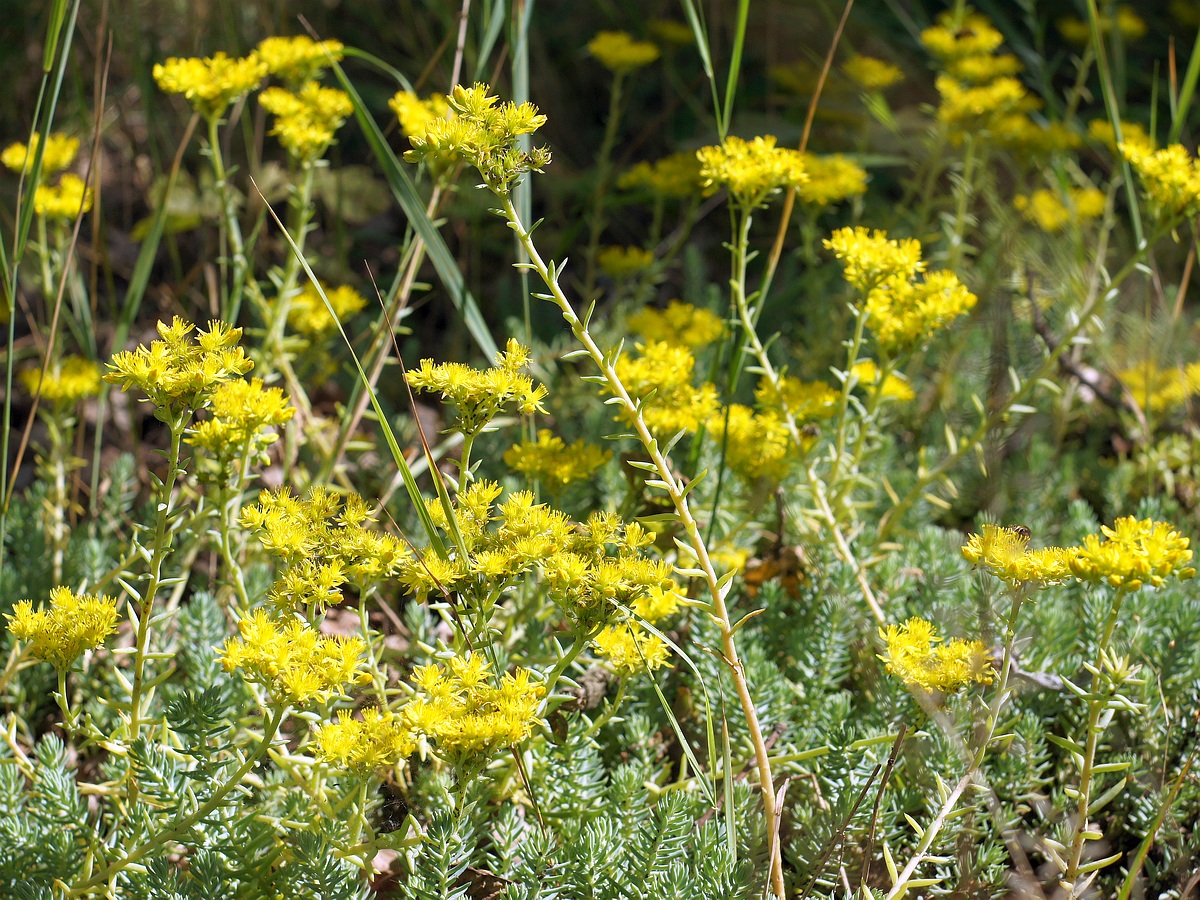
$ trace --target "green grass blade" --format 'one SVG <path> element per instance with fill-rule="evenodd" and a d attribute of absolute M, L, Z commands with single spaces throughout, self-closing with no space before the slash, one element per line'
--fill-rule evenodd
<path fill-rule="evenodd" d="M 723 107 L 721 111 L 721 136 L 727 135 L 731 124 L 748 24 L 749 0 L 739 0 L 737 26 L 727 79 Z"/>
<path fill-rule="evenodd" d="M 692 32 L 694 41 L 700 56 L 703 69 L 709 83 L 719 136 L 722 142 L 726 136 L 723 126 L 725 119 L 723 112 L 710 50 L 706 26 L 693 0 L 682 0 L 685 15 Z"/>
<path fill-rule="evenodd" d="M 1191 101 L 1200 75 L 1200 30 L 1198 30 L 1183 81 L 1180 87 L 1179 94 L 1173 113 L 1173 119 L 1167 143 L 1177 143 L 1187 119 Z"/>

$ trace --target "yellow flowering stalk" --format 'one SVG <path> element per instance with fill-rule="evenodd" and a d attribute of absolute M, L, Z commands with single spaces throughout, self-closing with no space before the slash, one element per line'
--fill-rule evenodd
<path fill-rule="evenodd" d="M 530 478 L 545 482 L 550 489 L 554 490 L 575 481 L 585 479 L 611 458 L 611 453 L 580 439 L 568 445 L 560 438 L 547 429 L 539 429 L 536 440 L 516 444 L 505 453 L 503 458 L 506 465 Z"/>
<path fill-rule="evenodd" d="M 306 167 L 321 159 L 334 140 L 335 134 L 354 110 L 349 95 L 339 89 L 324 87 L 314 82 L 308 82 L 295 92 L 278 87 L 267 88 L 259 96 L 260 105 L 275 116 L 275 123 L 271 131 L 291 157 Z"/>
<path fill-rule="evenodd" d="M 823 382 L 806 382 L 791 376 L 783 376 L 776 384 L 765 378 L 760 380 L 755 392 L 756 400 L 760 406 L 773 409 L 786 409 L 796 422 L 801 423 L 824 420 L 836 416 L 839 392 L 831 386 Z"/>
<path fill-rule="evenodd" d="M 864 360 L 855 364 L 851 370 L 851 376 L 860 386 L 866 386 L 878 391 L 881 398 L 903 403 L 912 401 L 916 397 L 906 378 L 896 373 L 889 371 L 880 384 L 881 372 L 877 364 L 872 360 Z"/>
<path fill-rule="evenodd" d="M 102 370 L 97 364 L 81 357 L 72 355 L 64 358 L 51 366 L 44 379 L 40 368 L 22 370 L 18 375 L 29 394 L 39 396 L 44 403 L 69 407 L 88 397 L 99 394 L 102 386 Z"/>
<path fill-rule="evenodd" d="M 380 769 L 391 768 L 402 762 L 416 750 L 416 742 L 406 717 L 375 707 L 362 709 L 361 718 L 355 718 L 349 710 L 338 710 L 337 721 L 320 727 L 316 736 L 316 754 L 318 758 L 338 768 L 350 770 L 364 777 Z"/>
<path fill-rule="evenodd" d="M 423 136 L 429 124 L 437 120 L 447 118 L 451 111 L 449 103 L 445 95 L 438 93 L 431 94 L 428 98 L 422 99 L 414 93 L 402 90 L 396 93 L 389 101 L 389 106 L 396 115 L 402 130 L 406 136 Z"/>
<path fill-rule="evenodd" d="M 943 62 L 969 57 L 992 54 L 1000 47 L 1004 39 L 1002 33 L 995 28 L 987 17 L 966 7 L 959 16 L 952 10 L 941 13 L 936 25 L 922 31 L 920 38 L 921 42 L 931 54 Z"/>
<path fill-rule="evenodd" d="M 1152 152 L 1155 148 L 1153 140 L 1145 129 L 1140 123 L 1121 120 L 1120 125 L 1121 138 L 1118 142 L 1115 126 L 1106 118 L 1100 118 L 1090 121 L 1088 127 L 1088 136 L 1091 140 L 1104 145 L 1113 155 L 1120 155 L 1118 143 L 1125 143 L 1131 146 L 1142 145 L 1147 150 Z"/>
<path fill-rule="evenodd" d="M 640 415 L 653 433 L 669 437 L 680 431 L 695 432 L 718 410 L 716 387 L 706 382 L 697 388 L 693 385 L 695 358 L 686 347 L 657 341 L 637 345 L 639 356 L 623 355 L 615 365 L 616 373 L 632 397 L 641 399 Z"/>
<path fill-rule="evenodd" d="M 1153 213 L 1167 222 L 1183 218 L 1191 218 L 1200 213 L 1200 162 L 1180 144 L 1173 144 L 1161 150 L 1154 150 L 1152 145 L 1144 141 L 1135 140 L 1121 143 L 1119 149 L 1137 175 Z"/>
<path fill-rule="evenodd" d="M 325 296 L 334 310 L 331 316 L 328 308 L 315 287 L 309 284 L 292 298 L 288 310 L 287 323 L 290 328 L 310 341 L 318 341 L 331 335 L 336 331 L 337 323 L 346 321 L 367 306 L 367 299 L 353 288 L 346 285 L 335 287 L 323 286 Z"/>
<path fill-rule="evenodd" d="M 74 161 L 80 146 L 79 139 L 57 132 L 53 132 L 48 135 L 42 159 L 42 175 L 43 179 L 69 168 Z M 34 158 L 41 141 L 41 134 L 34 133 L 28 146 L 22 143 L 12 143 L 0 155 L 0 163 L 16 173 L 27 173 L 32 166 Z"/>
<path fill-rule="evenodd" d="M 934 83 L 941 98 L 937 114 L 938 121 L 950 130 L 952 137 L 959 141 L 966 136 L 995 130 L 998 124 L 1006 124 L 1012 115 L 1036 109 L 1040 104 L 1015 77 L 1001 77 L 982 85 L 967 85 L 949 75 L 940 75 Z"/>
<path fill-rule="evenodd" d="M 595 35 L 587 46 L 589 53 L 611 72 L 618 73 L 626 73 L 651 64 L 659 58 L 660 50 L 652 43 L 635 40 L 631 35 L 623 31 L 602 31 Z"/>
<path fill-rule="evenodd" d="M 979 533 L 971 535 L 961 549 L 964 558 L 976 566 L 980 566 L 1013 588 L 1043 588 L 1049 585 L 1062 583 L 1071 577 L 1072 550 L 1057 547 L 1029 549 L 1029 534 L 1019 529 L 989 523 L 983 525 Z"/>
<path fill-rule="evenodd" d="M 1014 199 L 1014 207 L 1029 221 L 1046 233 L 1062 232 L 1071 222 L 1085 223 L 1102 215 L 1106 206 L 1106 195 L 1096 187 L 1069 189 L 1065 198 L 1059 192 L 1041 188 L 1028 195 L 1017 195 Z"/>
<path fill-rule="evenodd" d="M 361 657 L 365 649 L 364 641 L 359 637 L 322 636 L 298 618 L 292 617 L 280 622 L 259 608 L 238 623 L 239 637 L 225 640 L 220 659 L 227 672 L 240 668 L 247 679 L 262 686 L 274 702 L 282 706 L 304 707 L 324 702 L 335 696 L 343 696 L 350 687 L 369 681 L 370 676 L 361 671 Z"/>
<path fill-rule="evenodd" d="M 56 185 L 38 185 L 34 195 L 34 208 L 37 215 L 46 219 L 69 222 L 93 209 L 93 191 L 81 178 L 71 173 L 62 176 Z"/>
<path fill-rule="evenodd" d="M 210 417 L 194 426 L 187 437 L 193 446 L 205 449 L 224 462 L 235 460 L 249 461 L 258 458 L 278 437 L 276 433 L 264 434 L 262 429 L 279 427 L 291 419 L 295 411 L 279 387 L 265 387 L 261 379 L 256 378 L 249 381 L 239 379 L 223 383 L 214 390 L 211 396 L 209 409 Z"/>
<path fill-rule="evenodd" d="M 904 74 L 900 68 L 883 60 L 863 55 L 854 55 L 841 66 L 843 74 L 861 89 L 870 92 L 881 91 L 903 80 Z"/>
<path fill-rule="evenodd" d="M 1072 573 L 1082 581 L 1097 584 L 1103 582 L 1123 592 L 1138 591 L 1145 583 L 1158 588 L 1172 575 L 1181 580 L 1193 578 L 1196 570 L 1189 564 L 1193 557 L 1190 541 L 1169 524 L 1148 519 L 1139 520 L 1131 516 L 1116 519 L 1112 527 L 1102 525 L 1103 540 L 1096 534 L 1086 536 L 1082 547 L 1075 548 L 1070 564 Z"/>
<path fill-rule="evenodd" d="M 613 246 L 601 249 L 597 255 L 597 263 L 601 270 L 610 276 L 617 279 L 624 278 L 645 270 L 654 263 L 654 253 L 639 247 L 625 247 Z"/>
<path fill-rule="evenodd" d="M 714 193 L 720 188 L 727 188 L 733 201 L 744 209 L 750 210 L 765 204 L 769 197 L 783 188 L 800 188 L 808 179 L 804 164 L 804 156 L 799 151 L 776 147 L 776 137 L 768 135 L 746 141 L 735 136 L 728 137 L 722 145 L 704 147 L 696 152 L 701 165 L 701 181 L 708 193 Z"/>
<path fill-rule="evenodd" d="M 160 89 L 167 93 L 182 94 L 195 111 L 211 123 L 221 118 L 229 106 L 257 88 L 268 73 L 268 65 L 254 51 L 243 58 L 231 58 L 221 51 L 209 58 L 172 58 L 154 66 L 152 74 Z"/>
<path fill-rule="evenodd" d="M 1185 366 L 1160 367 L 1150 359 L 1124 368 L 1117 372 L 1117 376 L 1143 410 L 1156 415 L 1163 415 L 1184 406 L 1191 397 L 1200 392 L 1200 363 L 1192 363 Z"/>
<path fill-rule="evenodd" d="M 404 708 L 404 718 L 414 732 L 434 743 L 440 753 L 457 762 L 486 760 L 498 748 L 515 746 L 525 741 L 540 723 L 538 711 L 545 692 L 542 684 L 532 680 L 530 670 L 522 668 L 504 673 L 495 685 L 489 665 L 479 654 L 467 657 L 453 656 L 444 665 L 434 664 L 417 668 L 411 678 L 417 693 Z"/>
<path fill-rule="evenodd" d="M 887 649 L 880 657 L 889 673 L 896 675 L 907 687 L 952 694 L 971 683 L 991 684 L 995 675 L 988 652 L 980 641 L 971 641 L 955 638 L 943 643 L 934 626 L 922 618 L 912 617 L 906 623 L 879 628 L 879 633 Z"/>
<path fill-rule="evenodd" d="M 38 659 L 52 663 L 56 669 L 66 671 L 80 655 L 101 645 L 108 636 L 116 632 L 118 613 L 116 599 L 74 593 L 69 588 L 60 586 L 50 590 L 50 608 L 35 610 L 30 600 L 20 600 L 6 616 L 9 630 L 17 640 L 29 643 L 29 653 Z"/>
<path fill-rule="evenodd" d="M 624 173 L 617 179 L 617 187 L 624 190 L 647 189 L 664 198 L 686 198 L 698 195 L 704 187 L 701 177 L 701 163 L 694 153 L 679 152 L 652 162 L 640 162 Z"/>
<path fill-rule="evenodd" d="M 265 64 L 269 74 L 280 79 L 292 87 L 298 86 L 317 78 L 327 67 L 343 58 L 345 46 L 338 40 L 326 40 L 317 42 L 306 36 L 284 37 L 275 36 L 266 38 L 259 43 L 256 49 L 257 58 Z"/>
<path fill-rule="evenodd" d="M 679 346 L 694 350 L 704 347 L 721 338 L 725 331 L 724 321 L 709 310 L 676 300 L 671 300 L 665 309 L 661 310 L 646 306 L 627 318 L 627 325 L 631 331 L 640 335 L 648 342 L 661 342 L 671 346 Z"/>
<path fill-rule="evenodd" d="M 797 187 L 797 197 L 802 202 L 821 209 L 851 198 L 865 194 L 867 187 L 867 175 L 864 169 L 843 154 L 823 155 L 807 153 L 802 155 L 802 164 L 808 176 L 807 180 Z"/>
<path fill-rule="evenodd" d="M 1126 42 L 1136 41 L 1147 34 L 1147 25 L 1130 4 L 1117 5 L 1114 16 L 1102 11 L 1097 14 L 1096 27 L 1102 39 L 1115 32 Z M 1089 23 L 1077 17 L 1071 16 L 1058 20 L 1057 27 L 1065 39 L 1072 43 L 1082 46 L 1087 45 L 1091 39 L 1091 27 Z"/>
<path fill-rule="evenodd" d="M 781 482 L 788 472 L 789 464 L 793 458 L 793 444 L 788 427 L 778 413 L 770 409 L 757 412 L 741 404 L 731 404 L 728 408 L 715 414 L 708 419 L 707 426 L 716 445 L 724 450 L 725 464 L 734 472 L 751 482 L 762 479 L 774 484 Z"/>

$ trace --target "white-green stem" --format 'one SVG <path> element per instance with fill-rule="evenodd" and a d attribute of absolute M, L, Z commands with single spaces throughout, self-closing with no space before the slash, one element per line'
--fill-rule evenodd
<path fill-rule="evenodd" d="M 221 202 L 221 215 L 220 233 L 221 253 L 219 263 L 222 277 L 221 292 L 221 311 L 223 320 L 234 325 L 238 318 L 248 265 L 234 196 L 229 184 L 220 147 L 219 118 L 208 119 L 208 139 L 210 160 L 213 170 L 216 189 Z M 229 264 L 232 260 L 232 272 L 230 277 Z"/>

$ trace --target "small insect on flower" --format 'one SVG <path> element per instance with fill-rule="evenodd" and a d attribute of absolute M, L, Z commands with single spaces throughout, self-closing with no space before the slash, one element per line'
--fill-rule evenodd
<path fill-rule="evenodd" d="M 1027 526 L 1018 524 L 1006 526 L 1007 530 L 1015 534 L 1019 537 L 1026 541 L 1031 540 L 1031 531 Z"/>

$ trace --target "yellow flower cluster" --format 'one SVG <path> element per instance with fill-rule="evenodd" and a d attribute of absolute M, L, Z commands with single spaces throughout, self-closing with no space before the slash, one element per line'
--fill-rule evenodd
<path fill-rule="evenodd" d="M 528 365 L 531 353 L 514 339 L 510 338 L 504 351 L 497 356 L 497 366 L 481 371 L 464 364 L 454 362 L 435 365 L 431 359 L 422 360 L 419 368 L 405 373 L 409 383 L 415 390 L 440 393 L 444 402 L 454 405 L 458 418 L 457 427 L 465 435 L 477 435 L 511 402 L 521 414 L 543 411 L 542 402 L 547 392 L 543 385 L 535 386 L 531 378 L 520 371 Z"/>
<path fill-rule="evenodd" d="M 903 80 L 904 76 L 902 70 L 893 64 L 876 58 L 855 54 L 842 65 L 842 73 L 864 91 L 881 91 Z"/>
<path fill-rule="evenodd" d="M 1182 406 L 1192 396 L 1200 392 L 1200 363 L 1192 363 L 1182 367 L 1169 367 L 1161 368 L 1150 359 L 1121 370 L 1117 374 L 1139 405 L 1146 411 L 1160 415 Z"/>
<path fill-rule="evenodd" d="M 1114 154 L 1120 154 L 1114 124 L 1105 118 L 1091 120 L 1088 126 L 1088 137 L 1092 140 L 1103 145 Z M 1120 120 L 1122 142 L 1131 145 L 1142 145 L 1149 151 L 1153 151 L 1155 143 L 1143 126 L 1139 123 Z"/>
<path fill-rule="evenodd" d="M 648 25 L 649 33 L 661 44 L 684 46 L 694 43 L 694 35 L 689 25 L 676 20 L 659 18 L 651 20 Z"/>
<path fill-rule="evenodd" d="M 207 58 L 172 58 L 153 67 L 153 76 L 160 89 L 167 93 L 182 94 L 194 110 L 210 121 L 220 118 L 231 104 L 257 88 L 267 74 L 267 64 L 254 52 L 243 58 L 231 58 L 221 51 Z"/>
<path fill-rule="evenodd" d="M 245 678 L 262 686 L 276 703 L 301 706 L 325 701 L 335 695 L 345 695 L 347 687 L 368 682 L 370 676 L 361 671 L 361 657 L 365 647 L 361 637 L 323 636 L 295 616 L 279 622 L 260 609 L 238 622 L 239 637 L 226 639 L 220 660 L 227 672 L 242 668 Z"/>
<path fill-rule="evenodd" d="M 335 134 L 354 109 L 349 95 L 339 89 L 323 87 L 315 82 L 306 82 L 296 93 L 280 87 L 267 88 L 259 96 L 259 104 L 276 117 L 271 134 L 277 137 L 288 153 L 302 163 L 308 164 L 322 157 L 334 139 Z"/>
<path fill-rule="evenodd" d="M 785 420 L 774 410 L 768 409 L 757 412 L 742 404 L 731 404 L 727 409 L 719 411 L 710 417 L 707 426 L 716 445 L 724 448 L 726 465 L 734 472 L 749 481 L 764 479 L 772 483 L 779 483 L 787 473 L 789 459 L 794 456 L 791 435 Z"/>
<path fill-rule="evenodd" d="M 437 120 L 447 118 L 450 113 L 450 106 L 445 94 L 435 93 L 423 100 L 414 93 L 407 91 L 399 91 L 389 101 L 389 106 L 396 115 L 402 130 L 406 136 L 423 136 L 429 124 Z"/>
<path fill-rule="evenodd" d="M 821 155 L 805 153 L 802 157 L 802 164 L 809 178 L 797 188 L 798 199 L 820 209 L 865 193 L 867 188 L 867 172 L 843 154 Z"/>
<path fill-rule="evenodd" d="M 39 395 L 44 402 L 69 406 L 86 397 L 99 394 L 102 383 L 102 371 L 97 364 L 78 356 L 68 356 L 51 366 L 44 379 L 40 368 L 24 369 L 19 376 L 23 384 L 31 395 Z"/>
<path fill-rule="evenodd" d="M 801 423 L 827 419 L 836 414 L 840 393 L 825 382 L 806 382 L 791 376 L 785 376 L 780 379 L 778 389 L 767 379 L 761 380 L 756 388 L 756 400 L 760 406 L 772 409 L 786 408 L 796 422 Z"/>
<path fill-rule="evenodd" d="M 550 151 L 544 147 L 524 152 L 518 144 L 518 139 L 537 130 L 547 121 L 532 103 L 500 103 L 486 84 L 476 84 L 470 88 L 457 85 L 447 103 L 456 115 L 451 118 L 430 120 L 422 134 L 409 133 L 412 148 L 404 155 L 409 162 L 440 161 L 456 154 L 478 169 L 490 190 L 504 196 L 519 178 L 531 171 L 540 171 L 551 161 Z"/>
<path fill-rule="evenodd" d="M 324 761 L 339 768 L 351 770 L 361 775 L 366 775 L 380 768 L 390 768 L 411 755 L 416 750 L 416 742 L 406 717 L 374 707 L 362 709 L 361 718 L 355 719 L 349 710 L 338 710 L 337 721 L 320 727 L 316 734 L 317 756 Z"/>
<path fill-rule="evenodd" d="M 657 435 L 669 437 L 680 431 L 695 432 L 718 410 L 717 392 L 713 385 L 706 383 L 697 388 L 693 384 L 695 358 L 687 348 L 662 341 L 652 341 L 637 345 L 640 356 L 622 356 L 616 363 L 616 372 L 634 400 L 642 400 L 641 415 L 650 430 Z"/>
<path fill-rule="evenodd" d="M 350 580 L 363 589 L 398 574 L 411 555 L 404 543 L 394 536 L 371 528 L 374 512 L 358 494 L 349 494 L 344 500 L 327 488 L 312 487 L 305 499 L 296 498 L 287 488 L 261 492 L 257 503 L 242 510 L 241 525 L 257 537 L 268 552 L 282 560 L 285 566 L 271 590 L 269 598 L 278 609 L 288 611 L 304 607 L 321 609 L 341 601 L 343 584 Z"/>
<path fill-rule="evenodd" d="M 295 411 L 279 387 L 264 387 L 262 379 L 256 378 L 249 381 L 237 379 L 223 383 L 212 392 L 209 409 L 210 417 L 194 426 L 189 433 L 188 440 L 194 446 L 204 448 L 223 462 L 238 459 L 252 459 L 261 455 L 278 437 L 276 433 L 262 434 L 263 429 L 282 425 L 291 419 Z"/>
<path fill-rule="evenodd" d="M 193 341 L 190 336 L 195 326 L 176 316 L 170 325 L 160 321 L 156 327 L 162 340 L 154 340 L 149 347 L 142 345 L 133 351 L 119 352 L 113 356 L 104 380 L 121 386 L 122 391 L 134 388 L 141 390 L 164 417 L 200 409 L 220 384 L 244 375 L 254 366 L 238 343 L 242 331 L 215 320 L 209 323 L 209 330 L 197 332 Z"/>
<path fill-rule="evenodd" d="M 59 586 L 50 591 L 50 608 L 34 610 L 31 601 L 25 600 L 16 603 L 11 614 L 6 614 L 9 630 L 17 640 L 29 642 L 31 655 L 39 659 L 50 662 L 58 669 L 65 670 L 85 651 L 96 648 L 110 635 L 116 631 L 117 601 L 109 598 L 75 594 L 69 588 Z"/>
<path fill-rule="evenodd" d="M 618 31 L 602 31 L 595 35 L 587 45 L 589 53 L 613 73 L 625 73 L 651 64 L 659 58 L 660 52 L 656 44 L 635 40 L 628 32 Z"/>
<path fill-rule="evenodd" d="M 951 694 L 972 683 L 991 683 L 995 674 L 988 654 L 981 641 L 971 641 L 955 638 L 943 643 L 932 623 L 913 616 L 905 624 L 882 627 L 879 633 L 886 646 L 886 652 L 879 657 L 885 662 L 887 672 L 898 676 L 908 687 Z"/>
<path fill-rule="evenodd" d="M 1126 591 L 1136 591 L 1146 583 L 1159 588 L 1171 574 L 1182 580 L 1193 578 L 1196 570 L 1189 565 L 1193 557 L 1188 538 L 1184 537 L 1170 524 L 1149 519 L 1139 520 L 1131 516 L 1117 519 L 1112 527 L 1102 526 L 1103 540 L 1097 535 L 1086 535 L 1083 546 L 1072 550 L 1071 570 L 1080 580 L 1092 583 L 1103 582 Z"/>
<path fill-rule="evenodd" d="M 1173 144 L 1157 152 L 1149 142 L 1135 140 L 1121 143 L 1119 149 L 1138 176 L 1153 213 L 1166 221 L 1200 214 L 1200 162 L 1180 144 Z"/>
<path fill-rule="evenodd" d="M 958 16 L 952 10 L 941 14 L 936 25 L 924 30 L 920 37 L 922 43 L 931 54 L 944 63 L 967 58 L 991 55 L 1000 47 L 1004 40 L 1003 36 L 986 17 L 967 8 Z"/>
<path fill-rule="evenodd" d="M 734 201 L 745 208 L 753 208 L 763 205 L 772 194 L 783 188 L 799 188 L 808 180 L 803 155 L 799 151 L 777 147 L 775 136 L 758 136 L 749 142 L 735 136 L 728 136 L 722 145 L 703 147 L 696 152 L 701 165 L 700 177 L 706 191 L 710 194 L 723 187 L 727 188 Z"/>
<path fill-rule="evenodd" d="M 1101 10 L 1097 17 L 1097 26 L 1101 39 L 1116 31 L 1124 41 L 1134 41 L 1144 36 L 1147 32 L 1147 25 L 1131 6 L 1122 3 L 1115 9 L 1115 14 L 1111 16 Z M 1057 27 L 1065 39 L 1081 46 L 1089 43 L 1091 39 L 1091 30 L 1089 22 L 1073 16 L 1060 19 L 1057 23 Z"/>
<path fill-rule="evenodd" d="M 56 185 L 38 185 L 34 195 L 34 207 L 37 214 L 48 219 L 64 221 L 70 221 L 92 209 L 93 203 L 93 192 L 80 177 L 70 172 L 62 176 Z"/>
<path fill-rule="evenodd" d="M 899 402 L 908 402 L 915 399 L 915 394 L 906 379 L 897 373 L 890 372 L 879 387 L 880 397 Z M 866 360 L 856 363 L 851 370 L 851 375 L 860 386 L 869 386 L 873 388 L 879 384 L 880 371 L 876 363 L 871 360 Z"/>
<path fill-rule="evenodd" d="M 725 330 L 724 320 L 709 310 L 676 300 L 671 300 L 665 309 L 661 310 L 646 306 L 629 317 L 627 323 L 630 330 L 642 336 L 646 341 L 663 342 L 671 346 L 682 346 L 693 350 L 705 346 L 722 337 Z"/>
<path fill-rule="evenodd" d="M 662 197 L 683 198 L 699 194 L 703 187 L 700 161 L 694 153 L 678 152 L 652 162 L 641 161 L 621 175 L 617 182 L 618 189 L 626 190 L 645 188 Z"/>
<path fill-rule="evenodd" d="M 1009 129 L 1013 127 L 1010 118 L 1035 109 L 1038 105 L 1036 98 L 1031 97 L 1022 83 L 1016 77 L 1004 76 L 983 84 L 969 86 L 948 75 L 940 75 L 934 82 L 941 99 L 937 112 L 938 121 L 949 127 L 956 138 L 972 133 Z"/>
<path fill-rule="evenodd" d="M 79 139 L 52 131 L 47 139 L 42 161 L 42 174 L 44 178 L 64 170 L 71 166 L 78 152 L 80 144 Z M 34 133 L 28 146 L 22 143 L 15 143 L 7 147 L 0 155 L 0 162 L 14 172 L 23 172 L 31 167 L 41 139 L 40 134 Z"/>
<path fill-rule="evenodd" d="M 432 740 L 443 754 L 456 757 L 486 755 L 498 748 L 515 746 L 528 738 L 539 721 L 538 712 L 545 691 L 542 684 L 532 681 L 530 670 L 518 668 L 515 673 L 504 673 L 497 686 L 493 686 L 488 664 L 477 654 L 466 658 L 453 656 L 446 667 L 435 664 L 416 668 L 411 678 L 417 693 L 404 709 L 405 718 L 414 731 Z"/>
<path fill-rule="evenodd" d="M 1060 583 L 1070 578 L 1072 551 L 1058 547 L 1029 549 L 1029 535 L 1018 529 L 986 523 L 978 534 L 972 534 L 962 548 L 963 557 L 976 566 L 982 566 L 993 575 L 1012 587 L 1024 586 L 1038 588 Z"/>
<path fill-rule="evenodd" d="M 636 619 L 604 627 L 593 639 L 592 644 L 618 677 L 627 677 L 643 672 L 651 672 L 669 664 L 670 647 L 660 638 L 643 628 L 639 620 L 653 624 L 674 614 L 682 604 L 677 585 L 674 589 L 655 588 L 647 595 L 635 601 L 630 608 Z"/>
<path fill-rule="evenodd" d="M 316 78 L 329 64 L 342 60 L 345 46 L 335 39 L 317 42 L 306 36 L 284 37 L 275 36 L 264 39 L 257 46 L 257 56 L 266 66 L 269 73 L 290 85 L 297 86 Z"/>
<path fill-rule="evenodd" d="M 624 278 L 649 268 L 654 263 L 654 256 L 652 252 L 639 247 L 631 247 L 610 246 L 602 248 L 597 255 L 597 265 L 608 275 L 615 278 Z"/>
<path fill-rule="evenodd" d="M 1028 195 L 1018 194 L 1014 199 L 1014 207 L 1029 221 L 1046 233 L 1060 232 L 1071 222 L 1081 223 L 1095 219 L 1102 215 L 1106 206 L 1106 195 L 1096 187 L 1070 188 L 1065 197 L 1059 192 L 1041 188 Z"/>
<path fill-rule="evenodd" d="M 288 325 L 295 332 L 311 340 L 318 340 L 333 333 L 338 322 L 345 322 L 367 305 L 367 300 L 353 288 L 345 285 L 334 288 L 323 286 L 325 295 L 333 309 L 336 320 L 314 286 L 309 283 L 300 293 L 292 298 L 288 310 Z"/>
<path fill-rule="evenodd" d="M 884 232 L 857 227 L 838 229 L 825 244 L 843 264 L 846 280 L 864 295 L 868 321 L 881 351 L 893 354 L 916 347 L 934 332 L 973 308 L 977 299 L 952 272 L 945 270 L 923 274 L 926 265 L 921 258 L 921 244 L 913 239 L 899 241 L 887 238 Z"/>
<path fill-rule="evenodd" d="M 560 438 L 547 429 L 539 429 L 536 441 L 517 443 L 504 454 L 504 461 L 510 468 L 527 476 L 544 482 L 552 489 L 588 477 L 611 457 L 611 453 L 589 443 L 580 440 L 568 445 Z"/>

